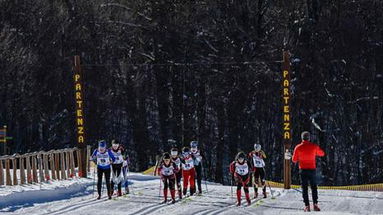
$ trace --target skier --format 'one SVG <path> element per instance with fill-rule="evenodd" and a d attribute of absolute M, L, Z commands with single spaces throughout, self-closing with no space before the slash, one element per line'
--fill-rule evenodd
<path fill-rule="evenodd" d="M 188 147 L 184 147 L 182 150 L 181 163 L 182 161 L 182 167 L 183 187 L 183 194 L 185 197 L 187 190 L 189 182 L 190 184 L 190 195 L 192 196 L 195 192 L 195 172 L 194 161 L 189 148 Z"/>
<path fill-rule="evenodd" d="M 107 188 L 108 198 L 111 199 L 110 187 L 111 161 L 113 162 L 115 161 L 115 157 L 114 156 L 110 151 L 106 149 L 106 142 L 105 140 L 101 140 L 98 145 L 98 149 L 95 150 L 92 155 L 92 159 L 97 165 L 97 174 L 98 178 L 97 185 L 98 196 L 97 199 L 101 199 L 101 194 L 102 176 L 105 175 L 105 179 Z"/>
<path fill-rule="evenodd" d="M 302 194 L 305 205 L 304 211 L 308 212 L 310 211 L 310 207 L 308 193 L 308 184 L 310 181 L 311 191 L 312 189 L 313 207 L 314 211 L 320 211 L 318 204 L 318 195 L 316 177 L 316 155 L 321 157 L 325 155 L 325 152 L 317 145 L 311 142 L 310 141 L 310 132 L 304 131 L 301 135 L 302 142 L 295 147 L 292 159 L 293 163 L 299 162 L 300 175 L 301 179 L 302 187 Z"/>
<path fill-rule="evenodd" d="M 178 149 L 176 148 L 172 148 L 171 151 L 171 158 L 173 163 L 175 163 L 179 171 L 176 174 L 176 182 L 179 198 L 180 199 L 182 199 L 181 180 L 182 178 L 182 173 L 181 160 L 178 154 Z"/>
<path fill-rule="evenodd" d="M 250 163 L 246 160 L 246 156 L 243 152 L 239 152 L 236 157 L 235 161 L 233 161 L 230 165 L 230 172 L 235 181 L 237 185 L 237 206 L 241 206 L 241 187 L 243 186 L 245 194 L 245 195 L 248 205 L 252 204 L 251 203 L 249 192 L 248 185 L 250 181 L 250 174 L 251 176 L 250 169 Z"/>
<path fill-rule="evenodd" d="M 177 165 L 173 162 L 171 160 L 170 154 L 166 152 L 163 156 L 163 159 L 160 164 L 158 169 L 158 173 L 161 177 L 162 182 L 163 180 L 164 186 L 163 192 L 164 196 L 164 201 L 161 203 L 165 203 L 167 202 L 167 198 L 168 188 L 170 191 L 173 205 L 175 202 L 175 187 L 176 175 L 178 171 Z"/>
<path fill-rule="evenodd" d="M 260 179 L 263 190 L 262 188 L 264 198 L 267 198 L 266 190 L 265 175 L 265 169 L 264 171 L 265 164 L 264 160 L 266 157 L 265 151 L 261 150 L 261 145 L 259 144 L 254 144 L 254 150 L 250 152 L 248 156 L 250 161 L 251 161 L 254 181 L 254 199 L 258 197 L 258 191 L 259 179 Z"/>
<path fill-rule="evenodd" d="M 123 175 L 121 174 L 122 168 L 124 162 L 123 155 L 125 151 L 122 145 L 117 142 L 119 141 L 113 140 L 112 141 L 112 146 L 110 150 L 113 154 L 115 158 L 114 162 L 112 164 L 112 168 L 113 172 L 112 173 L 111 190 L 111 195 L 113 195 L 114 191 L 114 185 L 117 184 L 118 186 L 118 190 L 117 194 L 118 196 L 122 196 L 121 185 L 121 183 L 123 179 Z"/>
<path fill-rule="evenodd" d="M 193 158 L 194 162 L 194 166 L 196 171 L 196 177 L 197 181 L 198 193 L 200 196 L 202 193 L 202 188 L 201 184 L 202 176 L 202 157 L 199 149 L 198 148 L 198 142 L 196 141 L 191 141 L 190 145 L 191 149 L 191 154 Z"/>

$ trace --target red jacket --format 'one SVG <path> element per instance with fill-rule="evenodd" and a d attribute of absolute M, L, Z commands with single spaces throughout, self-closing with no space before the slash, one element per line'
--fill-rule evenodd
<path fill-rule="evenodd" d="M 321 157 L 325 155 L 324 151 L 317 145 L 311 142 L 307 141 L 303 141 L 295 147 L 293 155 L 292 160 L 294 163 L 299 162 L 299 168 L 302 169 L 316 169 L 316 156 L 320 156 Z"/>

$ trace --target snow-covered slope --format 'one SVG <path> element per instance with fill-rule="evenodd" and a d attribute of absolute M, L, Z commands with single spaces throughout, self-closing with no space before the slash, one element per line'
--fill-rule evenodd
<path fill-rule="evenodd" d="M 205 214 L 209 215 L 228 214 L 302 214 L 303 204 L 299 190 L 272 189 L 274 198 L 260 199 L 253 200 L 253 205 L 246 207 L 235 207 L 235 187 L 233 187 L 233 197 L 231 193 L 231 187 L 208 183 L 208 192 L 201 196 L 190 197 L 174 204 L 160 204 L 163 198 L 159 196 L 160 183 L 158 177 L 147 176 L 140 174 L 131 174 L 131 194 L 109 200 L 105 198 L 105 191 L 102 200 L 95 200 L 96 196 L 93 193 L 93 179 L 76 179 L 63 182 L 54 182 L 37 186 L 30 186 L 6 188 L 0 188 L 0 214 L 7 214 L 77 214 L 125 214 L 139 215 L 144 214 L 164 214 L 168 215 L 177 214 L 188 215 L 186 214 L 200 215 Z M 322 212 L 310 212 L 317 214 L 383 214 L 383 193 L 375 192 L 364 192 L 319 190 L 319 202 Z"/>

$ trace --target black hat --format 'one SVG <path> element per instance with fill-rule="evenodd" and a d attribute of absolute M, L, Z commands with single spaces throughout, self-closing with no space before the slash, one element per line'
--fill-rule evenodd
<path fill-rule="evenodd" d="M 163 155 L 163 159 L 170 159 L 170 154 L 167 152 L 166 151 Z"/>
<path fill-rule="evenodd" d="M 190 151 L 189 147 L 183 147 L 182 151 L 183 153 L 187 152 L 191 152 Z"/>
<path fill-rule="evenodd" d="M 246 156 L 243 152 L 239 152 L 236 157 L 236 160 L 241 159 L 239 158 L 245 159 L 246 157 Z"/>

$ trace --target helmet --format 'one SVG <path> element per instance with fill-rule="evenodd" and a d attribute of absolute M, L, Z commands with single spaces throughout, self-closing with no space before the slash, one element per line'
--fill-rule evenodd
<path fill-rule="evenodd" d="M 116 140 L 112 140 L 112 148 L 115 150 L 117 150 L 119 146 L 119 142 Z"/>
<path fill-rule="evenodd" d="M 163 155 L 163 160 L 168 159 L 170 159 L 170 154 L 167 152 L 166 151 Z"/>
<path fill-rule="evenodd" d="M 191 141 L 190 146 L 192 148 L 197 148 L 198 146 L 198 141 Z"/>
<path fill-rule="evenodd" d="M 98 150 L 103 153 L 106 149 L 106 141 L 104 140 L 100 140 L 98 143 Z"/>
<path fill-rule="evenodd" d="M 243 152 L 239 152 L 236 157 L 236 160 L 243 159 L 241 160 L 245 160 L 246 156 Z"/>
<path fill-rule="evenodd" d="M 100 148 L 104 148 L 105 150 L 106 146 L 106 141 L 104 140 L 100 140 L 98 143 L 98 147 Z"/>
<path fill-rule="evenodd" d="M 184 147 L 182 150 L 182 154 L 183 156 L 187 156 L 190 155 L 190 149 L 188 147 Z"/>
<path fill-rule="evenodd" d="M 254 149 L 257 153 L 258 152 L 261 150 L 261 145 L 259 144 L 254 144 Z"/>
<path fill-rule="evenodd" d="M 173 156 L 177 156 L 178 154 L 178 149 L 176 148 L 172 148 L 171 151 L 171 155 Z"/>

